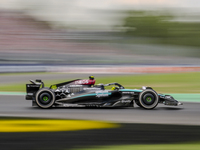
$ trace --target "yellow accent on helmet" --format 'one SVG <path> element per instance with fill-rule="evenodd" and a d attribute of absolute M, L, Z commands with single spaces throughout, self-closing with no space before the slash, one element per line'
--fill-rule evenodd
<path fill-rule="evenodd" d="M 111 91 L 112 90 L 115 90 L 116 88 L 117 87 L 112 87 Z"/>
<path fill-rule="evenodd" d="M 94 79 L 94 76 L 89 76 L 90 79 Z"/>

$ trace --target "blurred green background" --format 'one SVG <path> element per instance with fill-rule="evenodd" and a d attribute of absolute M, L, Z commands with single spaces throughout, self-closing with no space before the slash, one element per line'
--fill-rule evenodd
<path fill-rule="evenodd" d="M 130 89 L 140 88 L 143 86 L 147 86 L 151 87 L 160 93 L 199 93 L 200 89 L 200 73 L 198 72 L 193 72 L 189 73 L 179 73 L 171 74 L 173 73 L 165 74 L 154 74 L 148 75 L 150 74 L 129 75 L 113 75 L 107 76 L 109 75 L 103 75 L 103 77 L 99 77 L 99 75 L 95 76 L 96 82 L 96 84 L 103 83 L 103 84 L 117 82 L 123 85 L 125 88 Z M 2 85 L 0 85 L 0 91 L 8 91 L 25 92 L 26 90 L 25 84 L 29 84 L 29 81 L 23 81 L 16 83 L 9 83 Z M 43 83 L 44 82 L 46 87 L 50 87 L 50 85 L 60 83 L 71 80 L 75 79 L 73 77 L 72 79 L 73 74 L 71 74 L 69 78 L 63 79 L 57 79 L 47 80 L 43 79 Z M 16 74 L 14 75 L 16 79 L 20 77 L 26 76 L 30 76 L 32 74 Z M 8 78 L 13 75 L 11 74 L 3 74 L 5 75 L 0 75 L 0 77 L 5 76 Z M 42 74 L 40 73 L 34 73 L 35 78 L 36 77 L 40 75 Z M 56 74 L 52 74 L 53 76 L 57 76 L 60 74 L 58 73 Z M 43 73 L 44 76 L 52 73 Z M 88 78 L 87 77 L 86 74 L 84 79 Z"/>
<path fill-rule="evenodd" d="M 124 23 L 123 26 L 125 29 L 125 35 L 129 36 L 130 38 L 132 37 L 133 39 L 128 41 L 131 42 L 136 43 L 133 37 L 137 37 L 138 38 L 137 43 L 148 43 L 159 44 L 176 45 L 187 46 L 198 47 L 200 46 L 199 42 L 200 34 L 200 23 L 186 20 L 178 20 L 178 16 L 176 16 L 172 13 L 168 13 L 168 12 L 165 13 L 157 11 L 129 11 L 124 19 Z M 197 17 L 200 18 L 200 16 Z"/>

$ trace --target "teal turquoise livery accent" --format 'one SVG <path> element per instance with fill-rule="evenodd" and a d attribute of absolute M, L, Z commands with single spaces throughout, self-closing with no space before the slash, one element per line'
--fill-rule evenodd
<path fill-rule="evenodd" d="M 165 97 L 165 95 L 163 94 L 157 94 L 160 96 Z"/>
<path fill-rule="evenodd" d="M 142 92 L 144 90 L 132 89 L 121 89 L 118 91 L 127 92 Z"/>

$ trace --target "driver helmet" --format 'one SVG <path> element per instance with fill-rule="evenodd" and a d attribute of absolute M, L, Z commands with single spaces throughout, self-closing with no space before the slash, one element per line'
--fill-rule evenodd
<path fill-rule="evenodd" d="M 120 88 L 116 87 L 112 87 L 111 90 L 118 90 Z"/>
<path fill-rule="evenodd" d="M 94 76 L 89 76 L 90 81 L 91 80 L 94 80 Z"/>

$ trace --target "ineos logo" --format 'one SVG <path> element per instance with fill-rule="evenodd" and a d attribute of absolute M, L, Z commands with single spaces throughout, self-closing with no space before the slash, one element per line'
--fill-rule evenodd
<path fill-rule="evenodd" d="M 77 80 L 79 81 L 75 81 L 75 84 L 88 84 L 88 80 Z"/>

